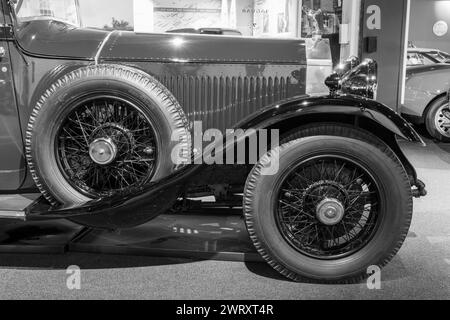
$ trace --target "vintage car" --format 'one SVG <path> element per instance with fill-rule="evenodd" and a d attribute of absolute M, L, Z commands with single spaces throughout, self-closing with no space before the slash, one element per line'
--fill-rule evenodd
<path fill-rule="evenodd" d="M 416 48 L 409 48 L 407 58 L 407 66 L 413 66 L 426 65 L 440 63 L 450 63 L 450 54 L 436 49 Z"/>
<path fill-rule="evenodd" d="M 257 39 L 238 37 L 140 33 L 84 29 L 65 22 L 57 17 L 40 16 L 28 17 L 20 11 L 24 2 L 1 0 L 0 23 L 0 190 L 6 194 L 38 193 L 43 196 L 23 210 L 14 210 L 9 203 L 0 203 L 1 218 L 32 220 L 67 219 L 86 226 L 111 230 L 138 226 L 192 199 L 209 195 L 232 207 L 239 200 L 251 239 L 264 259 L 279 272 L 290 279 L 348 283 L 366 277 L 368 266 L 384 266 L 393 258 L 406 238 L 412 217 L 413 198 L 427 194 L 414 168 L 400 148 L 397 139 L 423 144 L 422 140 L 406 121 L 390 108 L 371 99 L 376 93 L 376 62 L 368 60 L 345 72 L 332 74 L 325 82 L 331 91 L 322 96 L 310 95 L 318 88 L 307 83 L 308 73 L 320 74 L 321 63 L 315 64 L 324 54 L 317 51 L 318 46 L 307 46 L 304 40 Z M 260 149 L 257 157 L 250 153 L 239 160 L 239 150 Z M 225 154 L 232 163 L 220 164 Z M 202 151 L 204 142 L 212 142 L 214 137 L 218 138 Z"/>
<path fill-rule="evenodd" d="M 440 141 L 446 142 L 450 142 L 450 117 L 449 98 L 448 94 L 450 89 L 450 64 L 446 63 L 434 63 L 432 64 L 421 64 L 413 66 L 408 66 L 407 71 L 405 89 L 405 101 L 402 107 L 402 115 L 412 123 L 419 125 L 425 124 L 428 133 L 434 138 Z"/>

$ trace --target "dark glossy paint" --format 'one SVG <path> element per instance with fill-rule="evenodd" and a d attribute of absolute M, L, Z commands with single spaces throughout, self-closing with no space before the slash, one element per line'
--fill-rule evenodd
<path fill-rule="evenodd" d="M 254 39 L 236 37 L 160 34 L 136 34 L 129 32 L 114 32 L 109 37 L 99 55 L 99 63 L 124 63 L 138 68 L 155 77 L 172 92 L 182 106 L 190 122 L 202 120 L 205 129 L 214 128 L 222 130 L 234 127 L 237 122 L 266 106 L 294 96 L 306 94 L 306 52 L 304 40 L 294 40 Z"/>
<path fill-rule="evenodd" d="M 55 58 L 63 58 L 89 60 L 93 60 L 103 41 L 108 33 L 107 31 L 86 29 L 79 29 L 73 26 L 54 20 L 36 20 L 23 23 L 15 28 L 15 36 L 19 45 L 25 54 L 36 56 Z"/>
<path fill-rule="evenodd" d="M 98 53 L 101 61 L 122 61 L 177 62 L 200 63 L 238 63 L 263 64 L 271 63 L 278 64 L 306 64 L 306 54 L 304 40 L 252 39 L 241 37 L 202 36 L 187 34 L 180 35 L 174 34 L 141 34 L 132 32 L 108 31 L 89 29 L 82 29 L 54 20 L 36 20 L 22 23 L 16 30 L 16 37 L 22 49 L 27 53 L 34 56 L 80 59 L 94 59 Z"/>
<path fill-rule="evenodd" d="M 131 32 L 116 32 L 112 33 L 101 51 L 100 56 L 101 61 L 138 61 L 161 62 L 205 63 L 228 64 L 234 63 L 241 64 L 271 64 L 306 65 L 306 53 L 305 42 L 301 40 L 261 39 L 240 37 L 206 36 L 185 34 L 181 35 L 173 34 L 139 34 Z"/>
<path fill-rule="evenodd" d="M 16 120 L 17 123 L 20 120 L 22 135 L 25 136 L 29 118 L 33 109 L 41 96 L 54 82 L 65 74 L 76 69 L 89 64 L 89 62 L 53 59 L 48 59 L 32 57 L 26 55 L 22 56 L 20 51 L 17 46 L 11 45 L 11 60 L 14 67 L 14 81 L 16 92 L 16 99 L 18 108 L 19 116 Z M 20 189 L 31 189 L 35 187 L 34 182 L 29 174 Z M 27 170 L 27 165 L 24 161 L 23 169 Z"/>
<path fill-rule="evenodd" d="M 9 42 L 5 40 L 0 40 L 0 46 L 5 52 L 5 56 L 0 58 L 0 150 L 0 190 L 6 190 L 17 189 L 21 186 L 26 174 L 25 160 L 23 156 L 23 141 L 19 123 L 14 92 L 13 77 L 13 72 L 9 47 Z M 0 12 L 0 24 L 6 24 L 5 18 Z"/>

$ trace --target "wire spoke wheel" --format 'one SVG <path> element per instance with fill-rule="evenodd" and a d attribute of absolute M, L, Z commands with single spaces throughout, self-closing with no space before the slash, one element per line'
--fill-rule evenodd
<path fill-rule="evenodd" d="M 125 193 L 150 181 L 156 169 L 157 141 L 155 131 L 150 120 L 139 108 L 129 101 L 117 97 L 103 96 L 83 101 L 76 106 L 67 117 L 61 128 L 56 141 L 56 149 L 60 167 L 69 182 L 75 189 L 91 198 L 107 197 L 119 193 Z"/>
<path fill-rule="evenodd" d="M 276 219 L 280 230 L 286 241 L 298 251 L 308 256 L 319 259 L 337 259 L 350 255 L 364 247 L 372 238 L 380 221 L 380 192 L 376 182 L 368 170 L 354 161 L 344 157 L 330 156 L 323 156 L 307 160 L 290 170 L 282 177 L 276 203 Z"/>
<path fill-rule="evenodd" d="M 435 117 L 435 126 L 439 133 L 445 137 L 450 138 L 450 109 L 448 103 L 443 105 L 438 109 L 438 110 Z"/>
<path fill-rule="evenodd" d="M 395 153 L 387 146 L 362 130 L 335 124 L 324 123 L 296 130 L 292 136 L 288 136 L 276 152 L 270 152 L 252 170 L 246 182 L 243 204 L 247 229 L 257 251 L 276 271 L 294 281 L 310 280 L 321 283 L 357 283 L 368 276 L 367 271 L 368 266 L 385 266 L 399 250 L 406 238 L 411 222 L 413 206 L 410 178 Z M 268 175 L 264 169 L 269 161 L 278 161 L 279 169 L 275 175 Z"/>

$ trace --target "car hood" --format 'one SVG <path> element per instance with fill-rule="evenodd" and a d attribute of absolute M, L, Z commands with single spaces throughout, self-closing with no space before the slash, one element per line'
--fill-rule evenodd
<path fill-rule="evenodd" d="M 238 63 L 253 64 L 266 63 L 289 64 L 306 64 L 306 46 L 304 41 L 295 39 L 289 40 L 220 36 L 185 34 L 153 34 L 126 32 L 113 32 L 99 55 L 102 60 L 130 60 L 164 62 L 220 63 Z"/>
<path fill-rule="evenodd" d="M 144 61 L 167 62 L 218 63 L 237 63 L 256 64 L 265 63 L 288 64 L 306 64 L 306 45 L 304 40 L 292 39 L 263 39 L 240 37 L 218 36 L 209 36 L 186 34 L 156 34 L 98 30 L 93 29 L 77 28 L 59 21 L 51 20 L 37 20 L 24 23 L 16 31 L 17 40 L 24 51 L 33 55 L 74 59 L 84 59 L 104 61 Z"/>

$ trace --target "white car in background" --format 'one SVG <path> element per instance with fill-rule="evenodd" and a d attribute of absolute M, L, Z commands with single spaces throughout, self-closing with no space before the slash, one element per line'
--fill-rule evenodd
<path fill-rule="evenodd" d="M 407 65 L 408 67 L 412 66 L 425 65 L 440 63 L 450 63 L 450 54 L 443 51 L 437 49 L 417 48 L 408 48 L 408 58 Z"/>

